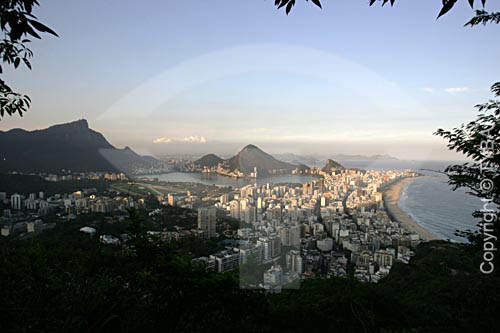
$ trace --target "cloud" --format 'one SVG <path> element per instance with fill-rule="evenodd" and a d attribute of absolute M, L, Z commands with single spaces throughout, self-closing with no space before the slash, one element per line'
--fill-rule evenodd
<path fill-rule="evenodd" d="M 422 90 L 429 93 L 433 93 L 435 91 L 434 88 L 429 87 L 426 87 L 422 88 Z"/>
<path fill-rule="evenodd" d="M 459 87 L 455 88 L 446 88 L 445 91 L 451 94 L 460 93 L 468 91 L 470 89 L 467 87 Z"/>
<path fill-rule="evenodd" d="M 194 136 L 189 136 L 185 137 L 175 138 L 161 137 L 153 140 L 153 143 L 157 144 L 172 143 L 206 143 L 207 141 L 208 140 L 204 137 Z"/>

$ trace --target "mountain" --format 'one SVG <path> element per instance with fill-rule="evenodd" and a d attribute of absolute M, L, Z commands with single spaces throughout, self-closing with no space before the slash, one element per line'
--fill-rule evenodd
<path fill-rule="evenodd" d="M 237 169 L 246 174 L 253 172 L 256 166 L 259 175 L 266 175 L 272 173 L 272 170 L 281 170 L 289 172 L 297 168 L 297 166 L 289 163 L 283 162 L 266 153 L 254 145 L 246 145 L 237 155 L 225 161 L 229 167 L 233 171 Z"/>
<path fill-rule="evenodd" d="M 155 164 L 162 163 L 159 160 L 152 156 L 146 155 L 144 155 L 140 157 L 144 158 L 143 159 L 151 163 Z"/>
<path fill-rule="evenodd" d="M 30 131 L 19 129 L 14 129 L 4 132 L 0 130 L 0 172 L 12 171 L 25 172 L 41 172 L 58 173 L 63 169 L 78 172 L 103 171 L 108 172 L 132 172 L 137 168 L 145 168 L 153 166 L 153 162 L 138 155 L 131 148 L 118 149 L 111 145 L 102 134 L 90 129 L 87 121 L 82 119 L 77 121 L 52 126 L 46 129 Z"/>
<path fill-rule="evenodd" d="M 206 167 L 210 168 L 215 167 L 220 163 L 224 162 L 224 159 L 223 159 L 218 156 L 214 154 L 208 154 L 195 161 L 194 162 L 195 165 L 202 167 Z"/>
<path fill-rule="evenodd" d="M 344 169 L 344 167 L 342 165 L 335 161 L 331 159 L 328 159 L 325 166 L 322 170 L 325 172 L 330 173 L 333 171 L 331 170 L 340 169 Z"/>
<path fill-rule="evenodd" d="M 214 154 L 208 154 L 193 162 L 197 167 L 215 167 L 220 163 L 222 163 L 225 169 L 232 171 L 238 170 L 247 175 L 253 172 L 256 167 L 259 176 L 272 174 L 274 170 L 280 170 L 280 172 L 291 172 L 299 167 L 297 165 L 281 161 L 266 153 L 254 145 L 251 144 L 246 146 L 234 156 L 227 159 L 223 159 Z M 311 169 L 304 165 L 301 165 L 301 169 Z"/>

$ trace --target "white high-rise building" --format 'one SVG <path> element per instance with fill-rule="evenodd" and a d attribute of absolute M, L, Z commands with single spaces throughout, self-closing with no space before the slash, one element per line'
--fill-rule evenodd
<path fill-rule="evenodd" d="M 11 208 L 15 210 L 21 210 L 21 205 L 22 201 L 21 199 L 21 195 L 20 195 L 16 193 L 11 196 Z"/>
<path fill-rule="evenodd" d="M 288 271 L 293 272 L 299 274 L 299 275 L 303 273 L 303 260 L 299 250 L 290 250 L 286 255 L 286 267 Z"/>
<path fill-rule="evenodd" d="M 216 237 L 216 215 L 217 209 L 214 207 L 210 207 L 206 208 L 198 208 L 198 229 L 202 230 L 206 232 L 208 238 Z"/>
<path fill-rule="evenodd" d="M 260 246 L 262 249 L 262 257 L 263 261 L 268 261 L 272 259 L 272 255 L 271 242 L 269 238 L 267 237 L 260 237 L 257 241 L 257 246 Z"/>

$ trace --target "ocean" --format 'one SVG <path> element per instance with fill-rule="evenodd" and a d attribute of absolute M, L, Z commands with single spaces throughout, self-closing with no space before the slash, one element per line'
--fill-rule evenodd
<path fill-rule="evenodd" d="M 476 230 L 479 220 L 472 217 L 472 213 L 482 207 L 482 202 L 476 197 L 466 194 L 467 190 L 463 188 L 453 191 L 447 182 L 447 176 L 439 172 L 430 171 L 443 171 L 448 165 L 464 163 L 453 161 L 416 161 L 386 160 L 372 162 L 344 161 L 340 163 L 347 167 L 355 167 L 369 169 L 410 169 L 425 175 L 417 178 L 404 188 L 397 205 L 420 225 L 440 238 L 464 243 L 466 239 L 459 237 L 454 234 L 456 230 Z"/>
<path fill-rule="evenodd" d="M 441 173 L 432 171 L 443 171 L 448 165 L 464 163 L 453 161 L 414 161 L 392 160 L 385 160 L 381 161 L 346 161 L 340 162 L 347 167 L 355 167 L 367 169 L 410 169 L 425 175 L 417 178 L 404 188 L 397 205 L 420 225 L 440 238 L 464 243 L 466 239 L 459 237 L 454 234 L 456 230 L 476 230 L 479 220 L 472 217 L 472 213 L 482 207 L 482 203 L 479 198 L 466 194 L 467 190 L 463 188 L 453 191 L 447 182 L 447 176 Z"/>
<path fill-rule="evenodd" d="M 403 211 L 409 215 L 420 225 L 437 236 L 443 239 L 449 239 L 453 241 L 462 242 L 467 241 L 463 238 L 454 235 L 455 230 L 476 230 L 479 220 L 472 217 L 472 213 L 482 207 L 482 203 L 479 198 L 466 194 L 466 190 L 462 188 L 452 191 L 450 186 L 447 183 L 447 177 L 444 175 L 431 175 L 417 178 L 411 182 L 404 188 L 401 196 L 398 205 Z"/>

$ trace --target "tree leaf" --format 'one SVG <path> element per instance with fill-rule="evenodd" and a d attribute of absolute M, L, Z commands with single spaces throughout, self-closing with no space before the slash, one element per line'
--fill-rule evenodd
<path fill-rule="evenodd" d="M 320 8 L 322 8 L 322 6 L 319 0 L 311 0 L 312 2 Z"/>
<path fill-rule="evenodd" d="M 438 19 L 443 15 L 450 11 L 453 7 L 457 1 L 458 0 L 443 0 L 443 6 L 439 14 L 438 15 L 437 19 Z"/>
<path fill-rule="evenodd" d="M 23 58 L 23 60 L 26 66 L 31 70 L 32 70 L 31 64 L 30 63 L 28 59 L 27 58 Z"/>
<path fill-rule="evenodd" d="M 27 30 L 27 34 L 28 33 L 34 37 L 38 39 L 42 39 L 41 38 L 38 34 L 31 26 L 27 25 L 26 32 Z"/>
<path fill-rule="evenodd" d="M 286 9 L 286 14 L 288 15 L 292 8 L 294 4 L 294 1 L 292 0 L 287 4 Z"/>
<path fill-rule="evenodd" d="M 278 7 L 279 10 L 281 8 L 288 4 L 290 0 L 281 0 L 281 2 L 279 6 Z"/>
<path fill-rule="evenodd" d="M 36 29 L 41 32 L 45 32 L 53 35 L 59 37 L 57 33 L 48 27 L 41 23 L 37 21 L 33 20 L 29 20 L 29 23 Z"/>

